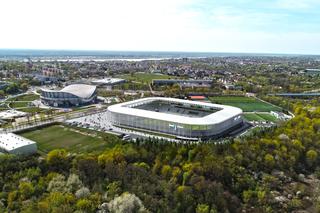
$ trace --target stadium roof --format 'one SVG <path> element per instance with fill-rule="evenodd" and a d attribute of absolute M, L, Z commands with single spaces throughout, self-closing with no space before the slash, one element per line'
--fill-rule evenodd
<path fill-rule="evenodd" d="M 73 84 L 64 88 L 59 91 L 50 90 L 42 89 L 43 91 L 52 92 L 62 92 L 69 93 L 78 97 L 86 99 L 90 98 L 96 90 L 96 86 L 83 84 Z"/>
<path fill-rule="evenodd" d="M 108 111 L 123 114 L 142 117 L 149 118 L 177 123 L 193 125 L 209 125 L 218 124 L 233 117 L 237 116 L 242 114 L 242 109 L 230 106 L 202 102 L 186 100 L 172 98 L 154 97 L 150 98 L 145 98 L 123 103 L 113 105 L 108 107 Z M 148 103 L 152 101 L 165 101 L 177 103 L 205 106 L 220 109 L 219 111 L 215 112 L 203 117 L 189 117 L 181 115 L 177 115 L 160 112 L 150 111 L 142 109 L 134 108 L 130 107 L 142 102 Z"/>
<path fill-rule="evenodd" d="M 0 148 L 1 148 L 9 152 L 18 148 L 32 144 L 33 144 L 37 143 L 33 141 L 17 135 L 12 133 L 0 133 Z"/>

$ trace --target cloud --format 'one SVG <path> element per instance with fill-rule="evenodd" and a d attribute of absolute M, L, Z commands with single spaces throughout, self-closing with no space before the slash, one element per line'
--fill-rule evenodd
<path fill-rule="evenodd" d="M 316 13 L 309 15 L 303 13 L 291 12 L 288 8 L 286 0 L 255 1 L 251 0 L 227 0 L 223 1 L 211 0 L 116 0 L 54 0 L 11 0 L 9 1 L 0 1 L 1 12 L 0 17 L 1 23 L 0 48 L 84 49 L 119 50 L 206 51 L 267 52 L 273 51 L 280 52 L 314 52 L 319 50 L 319 24 L 320 16 Z M 312 0 L 302 0 L 302 6 L 296 3 L 295 8 L 301 7 L 306 8 Z"/>
<path fill-rule="evenodd" d="M 295 1 L 291 0 L 278 0 L 275 2 L 275 6 L 282 9 L 293 10 L 305 10 L 314 8 L 315 6 L 319 6 L 320 4 L 320 2 L 317 0 L 299 0 Z"/>

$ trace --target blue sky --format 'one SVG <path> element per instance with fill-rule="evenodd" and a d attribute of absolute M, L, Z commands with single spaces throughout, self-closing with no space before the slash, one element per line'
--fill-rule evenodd
<path fill-rule="evenodd" d="M 58 49 L 128 50 L 175 51 L 235 52 L 284 53 L 320 54 L 320 0 L 196 0 L 98 0 L 5 0 L 0 2 L 1 11 L 0 16 L 1 23 L 0 48 Z"/>
<path fill-rule="evenodd" d="M 232 0 L 216 1 L 204 0 L 202 1 L 195 1 L 195 5 L 190 5 L 189 9 L 191 10 L 195 9 L 202 13 L 204 20 L 207 20 L 208 27 L 217 27 L 221 26 L 241 29 L 247 31 L 279 32 L 298 32 L 302 31 L 307 32 L 319 32 L 320 28 L 319 22 L 320 18 L 319 8 L 320 9 L 320 0 L 300 0 L 296 1 L 292 0 L 270 0 L 266 1 L 260 0 L 261 1 L 253 0 Z"/>

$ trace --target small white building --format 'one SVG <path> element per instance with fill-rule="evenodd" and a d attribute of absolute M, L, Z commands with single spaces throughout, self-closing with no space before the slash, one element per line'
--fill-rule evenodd
<path fill-rule="evenodd" d="M 37 152 L 37 146 L 36 142 L 33 141 L 17 135 L 12 133 L 0 133 L 0 151 L 3 152 L 11 154 L 25 155 L 32 154 Z"/>

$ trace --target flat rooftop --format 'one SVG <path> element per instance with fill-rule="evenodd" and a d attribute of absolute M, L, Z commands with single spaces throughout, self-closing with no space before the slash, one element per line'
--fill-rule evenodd
<path fill-rule="evenodd" d="M 11 151 L 21 147 L 26 146 L 32 144 L 34 144 L 37 143 L 33 141 L 17 135 L 12 133 L 0 133 L 0 148 L 1 148 L 7 151 Z"/>

